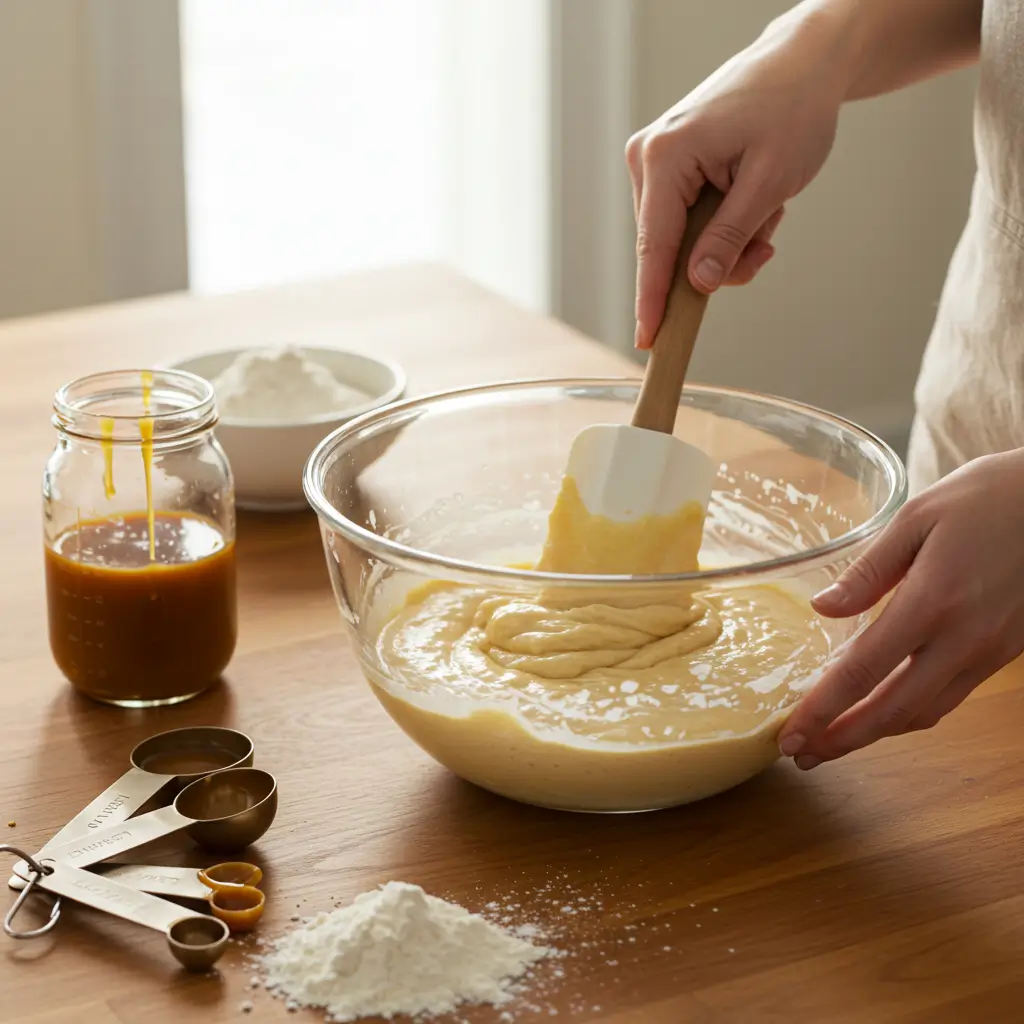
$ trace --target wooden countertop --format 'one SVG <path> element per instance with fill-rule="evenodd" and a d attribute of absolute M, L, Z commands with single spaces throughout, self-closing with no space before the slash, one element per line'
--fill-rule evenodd
<path fill-rule="evenodd" d="M 51 661 L 45 633 L 40 534 L 40 473 L 53 439 L 47 413 L 54 388 L 74 376 L 227 345 L 280 342 L 341 343 L 388 354 L 406 364 L 413 392 L 508 377 L 636 372 L 634 367 L 556 323 L 522 313 L 444 271 L 412 267 L 321 284 L 208 299 L 173 297 L 0 325 L 0 839 L 35 848 L 123 770 L 131 747 L 147 734 L 188 724 L 217 723 L 238 727 L 255 737 L 258 764 L 278 775 L 282 800 L 278 822 L 256 848 L 272 894 L 263 934 L 277 934 L 294 914 L 327 908 L 390 878 L 414 882 L 473 908 L 510 900 L 563 927 L 564 975 L 512 1008 L 515 1021 L 566 1019 L 636 1024 L 794 1021 L 860 1024 L 1024 1021 L 1024 676 L 1017 665 L 1001 673 L 938 730 L 888 742 L 806 776 L 783 764 L 722 797 L 670 812 L 626 817 L 573 816 L 518 806 L 461 783 L 418 751 L 385 716 L 358 673 L 332 599 L 313 516 L 240 518 L 241 641 L 225 684 L 191 703 L 150 713 L 100 707 L 74 695 Z M 0 1019 L 19 1024 L 169 1024 L 182 1021 L 321 1020 L 312 1010 L 291 1017 L 282 1003 L 251 989 L 234 950 L 214 978 L 179 975 L 159 935 L 71 907 L 54 937 L 20 944 L 0 936 Z M 560 905 L 584 897 L 601 901 L 592 913 L 561 915 Z M 481 1024 L 499 1019 L 494 1010 L 455 1015 Z M 256 1008 L 244 1018 L 239 1005 L 249 998 Z"/>

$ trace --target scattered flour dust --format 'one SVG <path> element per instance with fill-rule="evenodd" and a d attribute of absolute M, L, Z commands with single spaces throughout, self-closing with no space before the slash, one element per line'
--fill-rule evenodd
<path fill-rule="evenodd" d="M 296 1005 L 323 1008 L 331 1021 L 350 1022 L 364 1017 L 425 1016 L 446 1013 L 463 1004 L 504 1005 L 517 995 L 517 985 L 532 965 L 557 951 L 528 941 L 535 933 L 531 928 L 515 932 L 404 882 L 389 882 L 380 888 L 360 895 L 348 906 L 318 915 L 282 937 L 258 960 L 266 976 L 266 989 Z"/>
<path fill-rule="evenodd" d="M 249 350 L 242 354 L 212 382 L 220 414 L 230 418 L 284 421 L 336 412 L 365 403 L 371 396 L 364 392 L 341 382 L 324 366 L 308 358 L 302 350 L 293 345 L 279 348 Z"/>

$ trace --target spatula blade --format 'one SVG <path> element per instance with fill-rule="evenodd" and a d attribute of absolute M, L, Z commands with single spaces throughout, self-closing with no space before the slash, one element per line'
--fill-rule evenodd
<path fill-rule="evenodd" d="M 715 467 L 705 452 L 669 434 L 631 426 L 606 424 L 585 428 L 576 438 L 570 451 L 567 472 L 575 481 L 582 499 L 591 514 L 626 522 L 648 515 L 671 515 L 688 502 L 697 502 L 706 512 L 715 475 Z"/>

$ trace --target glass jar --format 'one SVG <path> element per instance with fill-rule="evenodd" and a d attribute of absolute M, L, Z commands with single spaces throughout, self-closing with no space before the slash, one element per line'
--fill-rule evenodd
<path fill-rule="evenodd" d="M 218 679 L 234 652 L 237 636 L 234 493 L 230 466 L 212 431 L 217 419 L 212 385 L 187 372 L 126 370 L 89 375 L 64 386 L 55 394 L 53 422 L 58 436 L 43 477 L 44 546 L 50 644 L 57 665 L 77 690 L 99 701 L 125 707 L 148 707 L 176 703 L 199 694 Z"/>

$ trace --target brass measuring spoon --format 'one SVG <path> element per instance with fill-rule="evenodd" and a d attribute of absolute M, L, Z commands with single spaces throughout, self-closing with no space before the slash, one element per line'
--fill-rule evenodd
<path fill-rule="evenodd" d="M 256 865 L 247 862 L 231 861 L 200 869 L 188 867 L 139 864 L 101 864 L 96 867 L 106 877 L 115 879 L 120 883 L 151 894 L 206 900 L 212 891 L 224 890 L 228 891 L 246 887 L 258 887 L 263 877 L 262 870 Z"/>
<path fill-rule="evenodd" d="M 258 866 L 245 862 L 226 862 L 202 869 L 144 865 L 128 865 L 98 866 L 103 876 L 140 891 L 186 899 L 200 900 L 209 904 L 212 915 L 225 922 L 232 932 L 248 931 L 256 925 L 262 916 L 265 904 L 265 895 L 257 888 L 262 878 L 262 871 Z"/>
<path fill-rule="evenodd" d="M 98 829 L 88 836 L 49 850 L 47 855 L 58 861 L 84 867 L 99 863 L 184 828 L 199 845 L 214 852 L 231 852 L 243 849 L 258 840 L 272 824 L 278 805 L 277 782 L 270 773 L 255 768 L 235 768 L 220 771 L 191 783 L 180 792 L 172 805 L 129 819 L 123 823 Z"/>
<path fill-rule="evenodd" d="M 42 935 L 58 920 L 54 914 L 45 926 L 23 933 L 14 928 L 15 917 L 28 896 L 37 888 L 75 901 L 165 934 L 172 954 L 188 970 L 207 970 L 217 962 L 225 950 L 230 932 L 225 921 L 203 915 L 191 914 L 175 904 L 155 896 L 132 889 L 113 880 L 49 858 L 38 860 L 12 847 L 0 845 L 0 851 L 11 851 L 23 859 L 28 867 L 30 879 L 3 921 L 4 931 L 14 939 L 26 939 Z"/>
<path fill-rule="evenodd" d="M 128 820 L 143 804 L 169 785 L 175 793 L 193 781 L 214 772 L 229 768 L 251 766 L 254 756 L 254 747 L 251 739 L 243 733 L 224 727 L 203 726 L 177 729 L 155 735 L 138 744 L 130 754 L 131 767 L 124 775 L 100 794 L 55 834 L 35 856 L 43 856 L 56 847 L 106 826 Z M 26 864 L 20 860 L 8 885 L 19 890 L 25 886 Z"/>

